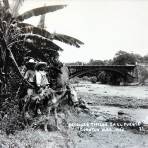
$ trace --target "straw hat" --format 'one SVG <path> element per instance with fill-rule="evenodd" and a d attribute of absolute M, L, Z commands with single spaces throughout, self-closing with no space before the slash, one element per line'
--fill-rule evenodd
<path fill-rule="evenodd" d="M 26 64 L 26 66 L 29 70 L 31 68 L 32 70 L 33 68 L 36 64 L 35 60 L 34 59 L 30 59 Z"/>
<path fill-rule="evenodd" d="M 30 63 L 36 63 L 34 59 L 31 59 L 27 62 Z"/>
<path fill-rule="evenodd" d="M 37 64 L 36 62 L 35 69 L 37 70 L 41 70 L 42 68 L 46 68 L 47 67 L 47 63 L 45 62 L 38 62 Z"/>

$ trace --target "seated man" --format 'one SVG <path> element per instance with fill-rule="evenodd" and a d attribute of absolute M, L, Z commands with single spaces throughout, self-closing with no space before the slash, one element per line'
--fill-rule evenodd
<path fill-rule="evenodd" d="M 34 70 L 36 62 L 32 59 L 30 59 L 26 65 L 27 69 L 27 70 L 24 77 L 30 84 L 33 84 L 31 85 L 35 88 L 28 88 L 27 90 L 27 94 L 29 98 L 34 94 L 36 84 L 35 79 L 35 68 Z"/>
<path fill-rule="evenodd" d="M 27 94 L 23 99 L 23 105 L 24 103 L 23 107 L 23 111 L 25 114 L 25 116 L 29 117 L 28 111 L 28 107 L 30 102 L 30 100 L 35 93 L 36 84 L 35 79 L 35 68 L 34 70 L 36 62 L 35 63 L 34 59 L 30 59 L 26 64 L 27 70 L 24 77 L 33 87 L 34 88 L 30 87 L 27 89 Z"/>
<path fill-rule="evenodd" d="M 47 86 L 48 84 L 49 86 L 49 82 L 47 78 L 47 72 L 45 70 L 47 66 L 47 63 L 43 62 L 38 62 L 35 67 L 36 82 L 36 83 L 39 88 L 43 88 Z"/>

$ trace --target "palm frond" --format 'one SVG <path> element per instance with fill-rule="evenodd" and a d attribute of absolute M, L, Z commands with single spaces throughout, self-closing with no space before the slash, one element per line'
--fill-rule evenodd
<path fill-rule="evenodd" d="M 23 38 L 25 42 L 30 42 L 37 45 L 38 46 L 43 47 L 47 47 L 52 50 L 59 51 L 63 51 L 63 49 L 54 43 L 50 40 L 42 36 L 36 34 L 32 34 L 28 33 L 27 34 L 23 34 L 19 35 L 19 39 L 23 40 Z"/>
<path fill-rule="evenodd" d="M 17 17 L 18 20 L 22 21 L 29 18 L 33 16 L 37 16 L 42 15 L 47 13 L 56 11 L 57 10 L 62 9 L 67 5 L 54 5 L 52 6 L 45 6 L 33 9 L 26 12 L 22 14 Z"/>
<path fill-rule="evenodd" d="M 62 42 L 76 47 L 80 47 L 80 45 L 84 44 L 84 43 L 77 39 L 76 38 L 61 34 L 54 33 L 54 34 L 51 33 L 44 29 L 37 27 L 33 27 L 35 26 L 25 23 L 18 23 L 18 25 L 21 29 L 23 32 L 24 33 L 31 33 L 40 35 L 51 40 L 57 40 Z"/>
<path fill-rule="evenodd" d="M 5 9 L 6 10 L 10 8 L 9 1 L 7 0 L 3 0 L 3 2 Z"/>
<path fill-rule="evenodd" d="M 26 54 L 25 56 L 29 56 L 34 58 L 40 61 L 44 61 L 48 63 L 53 59 L 51 58 L 59 57 L 59 53 L 57 51 L 51 50 L 48 48 L 42 48 L 38 46 L 37 48 L 36 44 L 28 43 L 26 42 L 24 45 L 26 49 L 27 49 Z"/>
<path fill-rule="evenodd" d="M 36 27 L 32 25 L 25 23 L 18 23 L 18 27 L 20 27 L 22 32 L 25 33 L 31 33 L 35 34 L 40 35 L 46 38 L 51 39 L 53 38 L 53 35 L 44 29 L 42 28 Z"/>
<path fill-rule="evenodd" d="M 12 9 L 12 13 L 13 17 L 16 17 L 18 14 L 18 12 L 24 1 L 25 0 L 13 0 L 14 5 Z"/>
<path fill-rule="evenodd" d="M 77 39 L 66 35 L 54 33 L 53 35 L 53 39 L 56 40 L 66 43 L 70 45 L 71 45 L 75 46 L 79 48 L 80 46 L 80 45 L 84 44 L 84 43 Z"/>
<path fill-rule="evenodd" d="M 34 51 L 39 51 L 41 55 L 42 54 L 50 54 L 48 55 L 56 54 L 57 56 L 58 51 L 55 50 L 50 48 L 51 47 L 46 46 L 48 47 L 45 47 L 39 46 L 33 43 L 28 42 L 24 42 L 24 46 L 26 47 L 30 47 L 28 49 L 29 52 Z"/>
<path fill-rule="evenodd" d="M 22 22 L 17 22 L 17 26 L 21 28 L 28 27 L 30 26 L 35 27 L 34 25 Z"/>

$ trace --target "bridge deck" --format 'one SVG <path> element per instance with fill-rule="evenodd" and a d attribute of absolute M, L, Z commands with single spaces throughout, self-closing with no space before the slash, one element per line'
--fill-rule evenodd
<path fill-rule="evenodd" d="M 89 67 L 87 68 L 94 67 L 98 68 L 101 67 L 113 67 L 111 68 L 115 67 L 119 67 L 117 68 L 121 67 L 125 67 L 123 68 L 127 67 L 128 69 L 128 67 L 135 68 L 137 66 L 135 65 L 69 65 L 66 67 L 72 67 L 70 68 L 75 67 L 87 67 L 85 68 Z"/>
<path fill-rule="evenodd" d="M 119 69 L 122 70 L 120 69 L 124 70 L 122 69 L 127 70 L 132 70 L 137 66 L 135 65 L 68 65 L 67 67 L 70 69 Z"/>

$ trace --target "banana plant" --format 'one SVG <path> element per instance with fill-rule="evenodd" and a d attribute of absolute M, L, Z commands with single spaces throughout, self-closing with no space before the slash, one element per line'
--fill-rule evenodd
<path fill-rule="evenodd" d="M 0 3 L 0 67 L 1 75 L 3 72 L 6 76 L 7 74 L 8 66 L 13 65 L 23 81 L 25 81 L 23 77 L 20 72 L 19 68 L 23 63 L 26 57 L 32 57 L 38 60 L 45 61 L 49 63 L 51 62 L 55 62 L 58 58 L 59 54 L 59 50 L 60 51 L 64 50 L 52 41 L 57 40 L 76 47 L 79 47 L 84 43 L 79 40 L 70 36 L 56 33 L 51 33 L 46 30 L 46 29 L 34 26 L 23 22 L 24 20 L 32 17 L 35 16 L 43 15 L 47 13 L 56 11 L 60 9 L 62 9 L 67 5 L 61 5 L 45 6 L 33 9 L 23 13 L 24 14 L 19 14 L 18 12 L 20 8 L 24 1 L 25 0 L 13 0 L 13 7 L 9 4 L 9 0 L 2 0 Z"/>

